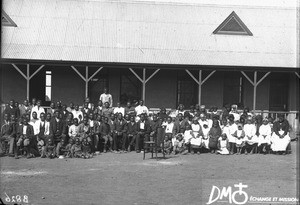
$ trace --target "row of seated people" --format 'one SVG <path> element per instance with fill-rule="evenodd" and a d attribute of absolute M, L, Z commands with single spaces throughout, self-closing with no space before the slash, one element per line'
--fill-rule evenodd
<path fill-rule="evenodd" d="M 84 113 L 82 117 L 73 115 L 72 112 L 65 113 L 61 110 L 55 110 L 53 114 L 49 113 L 39 113 L 35 112 L 24 114 L 19 121 L 14 114 L 4 113 L 4 119 L 5 123 L 1 129 L 1 151 L 5 153 L 7 148 L 9 156 L 18 156 L 25 153 L 28 158 L 37 156 L 54 158 L 63 154 L 70 157 L 91 157 L 97 152 L 104 151 L 102 152 L 112 151 L 117 153 L 135 150 L 137 152 L 148 151 L 148 147 L 144 147 L 144 141 L 157 140 L 157 130 L 162 127 L 165 133 L 164 138 L 158 145 L 164 145 L 166 153 L 198 153 L 210 151 L 213 153 L 229 154 L 255 152 L 259 147 L 259 152 L 266 153 L 271 150 L 276 153 L 285 154 L 290 141 L 289 134 L 289 125 L 282 115 L 274 124 L 267 119 L 260 121 L 258 116 L 247 115 L 247 118 L 241 117 L 237 120 L 235 115 L 230 113 L 222 119 L 217 115 L 209 115 L 205 112 L 199 113 L 195 113 L 187 111 L 179 111 L 176 117 L 172 117 L 167 114 L 165 109 L 162 109 L 160 113 L 149 116 L 145 113 L 137 115 L 133 114 L 125 114 L 125 116 L 120 112 L 110 114 L 109 116 L 104 114 Z M 89 149 L 82 149 L 85 147 L 89 147 Z"/>

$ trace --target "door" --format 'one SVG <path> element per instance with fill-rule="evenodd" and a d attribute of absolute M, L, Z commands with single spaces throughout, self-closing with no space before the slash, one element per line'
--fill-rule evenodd
<path fill-rule="evenodd" d="M 225 72 L 224 75 L 223 94 L 223 105 L 230 105 L 235 104 L 239 106 L 237 107 L 243 107 L 243 100 L 242 102 L 243 96 L 243 78 L 240 73 L 234 72 Z"/>
<path fill-rule="evenodd" d="M 183 104 L 187 110 L 191 105 L 194 105 L 198 103 L 198 86 L 192 78 L 184 71 L 179 71 L 177 74 L 177 108 L 179 104 Z"/>
<path fill-rule="evenodd" d="M 282 73 L 283 74 L 271 74 L 270 83 L 270 87 L 269 106 L 269 110 L 272 111 L 287 111 L 288 107 L 288 93 L 289 89 L 288 82 L 288 77 L 287 75 Z"/>
<path fill-rule="evenodd" d="M 128 70 L 123 69 L 121 72 L 120 81 L 121 79 L 120 88 L 120 101 L 121 105 L 127 105 L 125 104 L 129 101 L 132 102 L 139 101 L 141 98 L 141 94 L 142 92 L 141 87 L 142 89 L 142 84 L 136 77 L 135 75 Z M 139 70 L 134 71 L 136 72 L 140 75 Z"/>
<path fill-rule="evenodd" d="M 104 68 L 94 76 L 91 80 L 88 85 L 89 89 L 88 89 L 89 91 L 88 96 L 90 97 L 90 101 L 96 105 L 97 105 L 99 99 L 101 94 L 103 93 L 104 88 L 108 88 L 109 90 L 108 84 L 109 86 L 108 75 L 108 69 L 106 68 Z"/>
<path fill-rule="evenodd" d="M 41 100 L 41 102 L 43 106 L 47 106 L 50 104 L 48 100 L 46 98 L 46 71 L 45 69 L 41 69 L 36 75 L 31 78 L 29 85 L 30 90 L 29 94 L 30 102 L 32 98 L 36 98 L 37 100 Z M 30 69 L 31 71 L 31 76 L 35 70 L 36 69 Z"/>

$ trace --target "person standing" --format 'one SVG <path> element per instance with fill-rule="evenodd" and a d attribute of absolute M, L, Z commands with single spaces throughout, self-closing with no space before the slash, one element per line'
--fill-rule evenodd
<path fill-rule="evenodd" d="M 106 88 L 104 88 L 104 93 L 101 94 L 99 100 L 101 100 L 104 105 L 107 101 L 108 102 L 110 107 L 112 107 L 113 103 L 112 95 L 108 93 L 108 89 Z"/>

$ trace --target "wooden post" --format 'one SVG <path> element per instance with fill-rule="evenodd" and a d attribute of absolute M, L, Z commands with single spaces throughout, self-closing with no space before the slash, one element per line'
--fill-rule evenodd
<path fill-rule="evenodd" d="M 85 78 L 74 66 L 71 66 L 71 67 L 79 76 L 84 82 L 85 80 L 85 98 L 89 97 L 88 96 L 88 83 L 98 72 L 102 70 L 103 67 L 98 68 L 98 69 L 90 78 L 89 75 L 88 70 L 88 66 L 86 66 L 85 74 Z"/>
<path fill-rule="evenodd" d="M 267 72 L 258 82 L 257 79 L 257 71 L 254 71 L 254 80 L 252 81 L 244 71 L 241 71 L 241 72 L 245 77 L 253 86 L 253 111 L 255 114 L 256 110 L 256 106 L 257 90 L 257 86 L 272 72 Z"/>
<path fill-rule="evenodd" d="M 128 69 L 136 76 L 136 77 L 142 84 L 142 99 L 144 102 L 145 104 L 145 91 L 146 89 L 145 90 L 146 83 L 161 69 L 156 69 L 147 79 L 146 76 L 146 70 L 147 69 L 143 68 L 143 78 L 142 78 L 131 68 Z"/>
<path fill-rule="evenodd" d="M 30 66 L 31 65 L 27 64 L 27 70 L 26 75 L 14 64 L 11 65 L 25 78 L 26 82 L 26 96 L 27 100 L 29 100 L 30 88 L 29 84 L 32 77 L 34 77 L 44 66 L 45 65 L 41 65 L 30 77 Z"/>
<path fill-rule="evenodd" d="M 253 84 L 254 84 L 253 99 L 253 111 L 255 115 L 256 109 L 256 97 L 257 93 L 256 95 L 257 87 L 257 71 L 255 71 L 254 74 L 254 79 Z"/>
<path fill-rule="evenodd" d="M 29 91 L 30 87 L 29 89 L 30 85 L 29 82 L 30 84 L 30 68 L 28 63 L 27 65 L 27 76 L 26 81 L 27 89 L 27 93 L 26 95 L 27 97 L 28 102 L 29 100 L 30 89 Z"/>
<path fill-rule="evenodd" d="M 147 69 L 143 68 L 143 74 L 142 89 L 142 98 L 145 104 L 145 93 L 146 79 L 146 70 Z"/>
<path fill-rule="evenodd" d="M 201 105 L 202 90 L 202 70 L 199 70 L 199 78 L 198 83 L 199 81 L 198 86 L 198 104 Z"/>
<path fill-rule="evenodd" d="M 88 73 L 88 66 L 86 66 L 86 72 L 85 85 L 85 98 L 89 97 L 88 96 L 88 84 L 89 80 Z"/>
<path fill-rule="evenodd" d="M 201 100 L 202 96 L 202 86 L 216 71 L 217 70 L 212 71 L 203 81 L 202 78 L 202 70 L 199 70 L 199 74 L 198 81 L 190 71 L 186 69 L 185 71 L 189 74 L 192 79 L 198 84 L 198 104 L 201 105 L 202 99 Z"/>

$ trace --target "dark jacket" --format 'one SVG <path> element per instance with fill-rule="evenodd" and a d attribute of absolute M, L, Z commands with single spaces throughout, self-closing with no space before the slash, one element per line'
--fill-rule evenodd
<path fill-rule="evenodd" d="M 141 121 L 137 122 L 137 132 L 141 132 L 143 134 L 150 134 L 151 130 L 151 129 L 149 121 L 145 120 L 144 123 L 145 123 L 144 128 L 145 129 L 141 129 L 141 125 L 140 127 Z"/>
<path fill-rule="evenodd" d="M 61 137 L 61 136 L 66 134 L 66 126 L 64 122 L 60 119 L 58 123 L 55 118 L 50 121 L 50 131 L 49 135 L 56 141 L 60 141 Z"/>
<path fill-rule="evenodd" d="M 27 126 L 25 138 L 26 136 L 28 139 L 32 139 L 34 135 L 34 133 L 33 126 L 29 124 Z M 22 134 L 23 136 L 23 131 L 24 125 L 20 125 L 22 126 L 19 126 L 18 131 L 18 136 L 19 138 Z"/>

